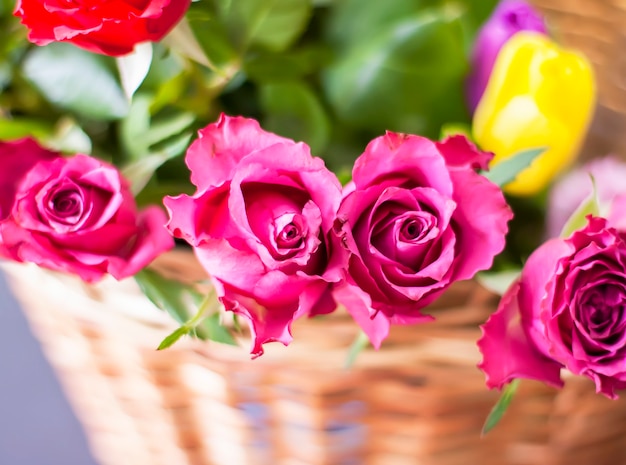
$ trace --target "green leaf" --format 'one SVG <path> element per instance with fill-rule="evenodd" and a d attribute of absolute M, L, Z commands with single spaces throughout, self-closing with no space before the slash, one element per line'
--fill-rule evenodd
<path fill-rule="evenodd" d="M 329 50 L 321 46 L 314 45 L 280 53 L 275 53 L 262 51 L 246 54 L 242 69 L 251 80 L 263 83 L 271 83 L 281 81 L 293 81 L 315 73 L 331 59 L 331 54 Z"/>
<path fill-rule="evenodd" d="M 178 113 L 168 117 L 164 117 L 151 122 L 151 124 L 145 136 L 146 145 L 150 146 L 155 145 L 171 137 L 179 135 L 189 128 L 194 122 L 196 118 L 194 114 L 190 113 Z"/>
<path fill-rule="evenodd" d="M 230 332 L 230 331 L 221 324 L 221 313 L 213 313 L 204 319 L 201 326 L 206 329 L 206 335 L 209 340 L 229 345 L 237 346 L 239 345 Z"/>
<path fill-rule="evenodd" d="M 44 139 L 48 137 L 52 134 L 53 130 L 52 124 L 48 121 L 38 120 L 27 118 L 16 118 L 12 119 L 0 119 L 0 140 L 12 140 L 28 136 L 32 136 L 39 139 Z"/>
<path fill-rule="evenodd" d="M 151 269 L 143 269 L 134 276 L 135 279 L 143 293 L 147 296 L 149 300 L 159 308 L 165 311 L 180 324 L 184 324 L 192 313 L 188 309 L 195 308 L 197 300 L 201 299 L 201 294 L 194 289 L 178 281 L 167 279 Z"/>
<path fill-rule="evenodd" d="M 297 141 L 303 141 L 309 144 L 313 153 L 321 153 L 327 145 L 330 134 L 330 123 L 325 111 L 314 92 L 303 82 L 292 81 L 269 84 L 260 87 L 260 103 L 267 116 L 264 122 L 264 127 L 268 130 Z"/>
<path fill-rule="evenodd" d="M 136 196 L 137 207 L 142 208 L 151 205 L 160 204 L 165 196 L 174 194 L 185 194 L 192 195 L 196 188 L 188 181 L 181 180 L 177 181 L 164 181 L 160 178 L 157 183 L 153 178 Z"/>
<path fill-rule="evenodd" d="M 514 281 L 519 277 L 521 270 L 505 270 L 507 271 L 489 272 L 482 272 L 477 274 L 476 277 L 478 283 L 488 290 L 499 295 L 503 295 L 509 288 Z"/>
<path fill-rule="evenodd" d="M 147 184 L 153 176 L 155 172 L 162 164 L 184 152 L 188 145 L 192 135 L 188 133 L 182 135 L 174 140 L 158 151 L 137 160 L 125 166 L 122 170 L 123 175 L 131 182 L 131 189 L 134 195 L 137 195 Z"/>
<path fill-rule="evenodd" d="M 84 51 L 72 45 L 64 43 L 53 43 L 44 47 L 38 47 L 31 49 L 24 61 L 22 70 L 25 77 L 51 103 L 60 108 L 74 112 L 79 115 L 97 120 L 112 120 L 122 118 L 128 111 L 128 101 L 109 65 L 110 59 Z"/>
<path fill-rule="evenodd" d="M 513 379 L 503 390 L 501 396 L 490 412 L 484 424 L 482 431 L 482 435 L 485 435 L 498 424 L 510 404 L 519 385 L 519 379 Z"/>
<path fill-rule="evenodd" d="M 560 234 L 560 238 L 568 238 L 576 231 L 584 227 L 588 223 L 587 216 L 589 215 L 596 216 L 600 216 L 600 207 L 597 194 L 596 184 L 594 178 L 590 174 L 592 185 L 592 191 L 589 195 L 578 207 L 568 219 L 565 224 Z"/>
<path fill-rule="evenodd" d="M 402 20 L 420 13 L 424 7 L 423 2 L 416 0 L 409 1 L 405 0 L 343 0 L 334 2 L 330 16 L 326 24 L 327 37 L 334 43 L 342 47 L 348 46 L 357 43 L 370 36 L 372 32 L 387 29 Z"/>
<path fill-rule="evenodd" d="M 331 0 L 332 6 L 330 18 L 327 22 L 327 32 L 330 40 L 343 46 L 356 42 L 369 35 L 373 31 L 377 31 L 387 27 L 388 25 L 413 15 L 428 8 L 439 8 L 451 5 L 463 12 L 462 19 L 467 51 L 472 43 L 476 31 L 487 18 L 499 0 L 387 0 L 383 2 L 379 0 L 345 0 L 335 1 Z"/>
<path fill-rule="evenodd" d="M 529 166 L 533 161 L 536 158 L 547 150 L 546 147 L 537 148 L 521 151 L 502 161 L 497 164 L 487 172 L 482 174 L 497 185 L 501 187 L 507 184 L 515 179 L 519 173 Z"/>
<path fill-rule="evenodd" d="M 350 369 L 354 364 L 358 356 L 370 343 L 368 336 L 361 330 L 358 334 L 351 346 L 348 353 L 344 366 L 346 370 Z"/>
<path fill-rule="evenodd" d="M 57 124 L 54 132 L 50 137 L 46 139 L 46 143 L 50 148 L 67 153 L 75 153 L 90 154 L 92 149 L 92 143 L 90 138 L 83 130 L 73 119 L 65 117 L 60 119 Z"/>
<path fill-rule="evenodd" d="M 119 126 L 120 139 L 127 154 L 134 160 L 142 159 L 151 151 L 151 147 L 156 145 L 176 136 L 187 136 L 184 132 L 194 123 L 195 117 L 192 113 L 184 112 L 179 112 L 152 118 L 150 112 L 150 108 L 152 101 L 151 96 L 141 93 L 135 95 L 129 113 L 121 122 Z"/>
<path fill-rule="evenodd" d="M 323 83 L 326 94 L 338 117 L 346 123 L 381 133 L 387 130 L 422 134 L 437 137 L 441 124 L 447 121 L 464 121 L 468 119 L 462 96 L 463 81 L 468 65 L 463 46 L 463 32 L 459 17 L 459 12 L 451 8 L 420 10 L 385 29 L 370 31 L 351 47 L 347 49 L 323 75 Z"/>
<path fill-rule="evenodd" d="M 243 51 L 253 47 L 259 47 L 273 51 L 281 51 L 287 49 L 300 35 L 304 31 L 312 11 L 312 5 L 311 0 L 235 0 L 218 0 L 218 13 L 220 18 L 226 26 L 232 41 L 239 50 Z"/>
<path fill-rule="evenodd" d="M 135 279 L 143 293 L 159 308 L 171 315 L 181 326 L 165 338 L 159 346 L 158 350 L 168 348 L 184 335 L 191 335 L 205 340 L 207 339 L 230 345 L 239 345 L 227 329 L 221 325 L 220 316 L 220 305 L 213 291 L 205 296 L 196 290 L 175 280 L 167 279 L 151 269 L 144 269 L 135 275 Z M 191 309 L 197 309 L 194 313 Z"/>
<path fill-rule="evenodd" d="M 239 61 L 239 55 L 231 43 L 228 34 L 225 24 L 216 17 L 215 13 L 211 11 L 202 2 L 198 2 L 191 5 L 186 15 L 186 19 L 190 29 L 196 40 L 197 45 L 209 62 L 218 68 L 223 68 Z"/>
<path fill-rule="evenodd" d="M 124 56 L 116 58 L 116 61 L 121 80 L 121 83 L 126 96 L 130 100 L 134 94 L 146 77 L 150 68 L 152 60 L 153 52 L 152 44 L 148 42 L 137 44 L 133 52 Z"/>
<path fill-rule="evenodd" d="M 190 334 L 191 329 L 185 326 L 181 326 L 174 331 L 165 338 L 163 340 L 158 346 L 157 350 L 163 350 L 170 347 L 179 340 L 182 336 Z"/>

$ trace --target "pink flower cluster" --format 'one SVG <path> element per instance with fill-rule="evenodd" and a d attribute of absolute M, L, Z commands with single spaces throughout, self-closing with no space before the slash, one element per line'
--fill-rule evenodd
<path fill-rule="evenodd" d="M 478 172 L 486 168 L 492 154 L 480 152 L 461 135 L 437 143 L 419 136 L 391 133 L 374 139 L 355 163 L 351 182 L 344 188 L 320 158 L 312 157 L 308 146 L 262 130 L 255 120 L 221 115 L 218 121 L 201 130 L 185 156 L 197 193 L 164 198 L 170 220 L 156 205 L 138 212 L 128 183 L 115 167 L 86 155 L 65 157 L 41 147 L 30 139 L 0 144 L 5 169 L 0 177 L 0 254 L 13 260 L 32 262 L 47 268 L 73 273 L 92 283 L 108 273 L 118 279 L 133 275 L 174 244 L 172 236 L 187 240 L 209 275 L 224 307 L 248 319 L 253 336 L 252 355 L 262 355 L 265 342 L 277 341 L 288 344 L 291 340 L 290 324 L 299 317 L 330 313 L 343 305 L 377 348 L 386 337 L 391 324 L 413 324 L 433 319 L 420 311 L 443 293 L 452 282 L 470 278 L 478 271 L 490 268 L 495 255 L 504 248 L 507 223 L 512 215 L 500 189 Z"/>
<path fill-rule="evenodd" d="M 292 340 L 290 325 L 295 318 L 332 312 L 342 304 L 378 348 L 392 324 L 418 323 L 432 319 L 419 311 L 443 293 L 453 281 L 471 278 L 477 271 L 489 268 L 495 255 L 504 248 L 507 224 L 512 214 L 499 188 L 477 172 L 485 168 L 492 155 L 480 152 L 461 135 L 438 143 L 419 136 L 389 133 L 372 141 L 355 163 L 352 182 L 344 188 L 319 158 L 311 156 L 309 146 L 266 132 L 254 120 L 221 115 L 219 121 L 204 128 L 188 150 L 186 160 L 197 193 L 164 199 L 170 214 L 169 229 L 173 236 L 187 240 L 210 276 L 224 307 L 248 319 L 254 338 L 252 355 L 262 355 L 264 342 L 279 341 L 286 345 Z"/>

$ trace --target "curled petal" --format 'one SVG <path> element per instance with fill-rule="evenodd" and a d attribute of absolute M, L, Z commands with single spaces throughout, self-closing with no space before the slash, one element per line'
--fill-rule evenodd
<path fill-rule="evenodd" d="M 191 172 L 191 182 L 201 190 L 217 186 L 233 178 L 235 170 L 240 161 L 252 153 L 274 145 L 295 145 L 293 141 L 265 131 L 259 125 L 257 121 L 248 118 L 238 117 L 232 117 L 221 114 L 217 122 L 211 124 L 198 132 L 199 136 L 188 149 L 186 157 L 186 162 Z"/>
<path fill-rule="evenodd" d="M 383 340 L 388 336 L 390 327 L 390 321 L 381 311 L 377 311 L 372 308 L 372 302 L 370 296 L 360 288 L 346 283 L 335 288 L 333 292 L 336 300 L 345 307 L 348 312 L 365 333 L 372 344 L 376 349 L 380 348 Z"/>
<path fill-rule="evenodd" d="M 500 189 L 483 176 L 468 170 L 450 172 L 454 185 L 454 196 L 457 206 L 454 216 L 457 232 L 457 245 L 458 249 L 455 272 L 452 279 L 457 280 L 472 278 L 476 272 L 490 268 L 494 257 L 504 249 L 505 243 L 505 237 L 508 230 L 507 222 L 512 219 L 513 215 Z"/>
<path fill-rule="evenodd" d="M 453 135 L 445 139 L 441 142 L 436 143 L 438 149 L 445 159 L 448 166 L 452 168 L 462 168 L 476 170 L 487 170 L 490 162 L 494 155 L 493 153 L 481 151 L 469 140 L 464 135 Z"/>
<path fill-rule="evenodd" d="M 483 357 L 479 367 L 486 375 L 488 388 L 501 388 L 514 379 L 519 378 L 533 379 L 545 382 L 556 387 L 560 387 L 564 384 L 560 378 L 560 370 L 562 365 L 546 357 L 536 348 L 523 327 L 519 300 L 520 282 L 515 282 L 503 297 L 497 310 L 481 328 L 484 336 L 477 342 Z"/>

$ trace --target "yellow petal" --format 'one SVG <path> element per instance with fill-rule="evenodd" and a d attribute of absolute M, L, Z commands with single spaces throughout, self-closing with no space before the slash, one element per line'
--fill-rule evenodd
<path fill-rule="evenodd" d="M 478 144 L 484 149 L 495 153 L 493 165 L 523 150 L 542 147 L 549 149 L 541 155 L 511 183 L 504 187 L 507 192 L 518 195 L 532 195 L 543 189 L 558 173 L 571 164 L 577 155 L 591 119 L 595 103 L 595 84 L 592 67 L 582 54 L 562 49 L 546 36 L 529 32 L 520 32 L 511 38 L 502 48 L 497 58 L 486 89 L 474 115 L 473 124 L 473 135 Z"/>

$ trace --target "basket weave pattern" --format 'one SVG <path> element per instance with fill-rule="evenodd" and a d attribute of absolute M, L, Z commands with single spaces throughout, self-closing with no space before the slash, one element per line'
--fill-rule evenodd
<path fill-rule="evenodd" d="M 295 322 L 293 329 L 295 342 L 287 348 L 271 343 L 265 356 L 251 362 L 245 346 L 236 348 L 187 340 L 159 353 L 153 349 L 173 327 L 170 321 L 147 302 L 130 283 L 106 283 L 93 288 L 67 277 L 16 264 L 3 264 L 13 288 L 88 433 L 95 455 L 103 465 L 264 465 L 421 464 L 444 465 L 470 464 L 517 465 L 594 465 L 626 463 L 626 401 L 613 402 L 595 394 L 592 384 L 577 378 L 568 379 L 565 390 L 559 391 L 526 381 L 503 421 L 486 438 L 480 439 L 480 428 L 498 393 L 486 390 L 483 376 L 475 366 L 480 357 L 474 344 L 479 335 L 478 326 L 494 308 L 496 298 L 472 282 L 459 283 L 430 309 L 438 318 L 434 324 L 396 328 L 379 351 L 365 350 L 351 371 L 341 368 L 357 328 L 347 317 L 339 315 Z M 193 279 L 203 276 L 190 253 L 169 253 L 156 264 L 163 271 Z"/>
<path fill-rule="evenodd" d="M 288 349 L 271 343 L 265 356 L 251 362 L 246 349 L 186 340 L 161 353 L 153 349 L 174 327 L 170 320 L 151 306 L 130 283 L 107 283 L 90 288 L 75 280 L 27 266 L 5 263 L 4 269 L 49 360 L 55 368 L 86 431 L 97 459 L 104 465 L 418 465 L 626 465 L 626 399 L 612 402 L 595 393 L 591 381 L 570 377 L 561 391 L 524 381 L 504 420 L 484 439 L 479 438 L 482 422 L 499 395 L 484 388 L 484 376 L 475 368 L 479 358 L 475 343 L 480 334 L 477 328 L 494 308 L 497 299 L 471 282 L 454 286 L 431 310 L 438 321 L 429 325 L 396 328 L 379 352 L 363 351 L 351 372 L 342 369 L 348 347 L 355 336 L 356 325 L 342 315 L 295 322 L 293 329 L 295 341 Z M 599 91 L 598 108 L 582 157 L 587 158 L 612 153 L 626 156 L 626 0 L 530 0 L 547 16 L 551 29 L 562 44 L 582 50 L 596 68 Z M 189 253 L 171 253 L 158 260 L 159 270 L 193 281 L 205 277 Z"/>

